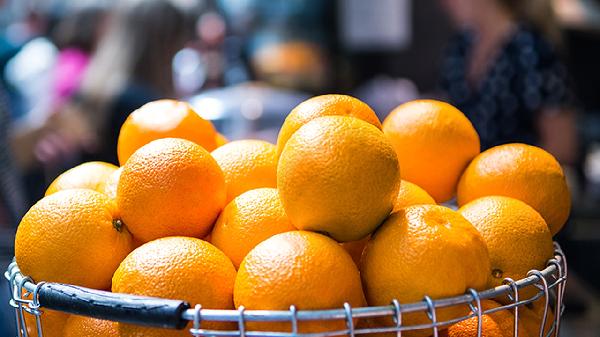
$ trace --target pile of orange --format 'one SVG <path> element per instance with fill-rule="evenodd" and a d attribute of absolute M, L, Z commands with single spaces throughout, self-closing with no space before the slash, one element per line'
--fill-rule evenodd
<path fill-rule="evenodd" d="M 553 254 L 552 238 L 566 222 L 570 209 L 569 193 L 561 167 L 549 153 L 535 146 L 509 143 L 480 153 L 479 137 L 468 119 L 456 107 L 434 100 L 413 101 L 399 106 L 381 123 L 372 108 L 357 99 L 346 95 L 323 95 L 302 102 L 286 117 L 276 145 L 254 139 L 229 142 L 186 103 L 168 100 L 152 102 L 131 113 L 121 128 L 117 150 L 121 167 L 99 162 L 85 163 L 60 175 L 49 187 L 46 195 L 23 217 L 16 236 L 15 255 L 22 272 L 37 281 L 60 282 L 121 293 L 179 299 L 211 309 L 288 310 L 293 304 L 299 310 L 340 308 L 347 302 L 353 307 L 389 305 L 394 299 L 404 303 L 462 295 L 471 289 L 482 290 L 500 285 L 505 278 L 521 279 L 532 269 L 543 269 Z M 187 331 L 172 331 L 104 321 L 47 311 L 44 316 L 54 325 L 48 336 L 188 336 Z M 485 336 L 509 336 L 512 315 L 504 311 L 483 316 Z M 299 332 L 319 332 L 345 329 L 345 321 L 299 322 Z M 449 336 L 476 336 L 477 321 L 469 320 L 445 327 Z M 541 324 L 541 317 L 533 310 L 520 320 L 525 337 Z M 438 309 L 438 322 L 469 314 L 469 306 Z M 292 331 L 290 323 L 250 323 L 249 329 L 263 331 Z M 416 325 L 430 322 L 425 312 L 404 315 L 403 325 Z M 389 317 L 355 321 L 356 326 L 393 324 Z M 204 322 L 204 329 L 232 329 L 227 323 Z M 406 332 L 407 336 L 427 336 L 430 330 Z M 451 202 L 457 199 L 458 210 L 437 204 Z M 495 308 L 501 304 L 486 300 L 484 308 Z M 521 297 L 533 296 L 533 291 L 523 291 Z"/>

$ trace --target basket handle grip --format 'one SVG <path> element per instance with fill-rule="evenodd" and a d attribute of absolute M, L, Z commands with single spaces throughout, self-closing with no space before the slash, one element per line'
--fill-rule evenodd
<path fill-rule="evenodd" d="M 191 306 L 183 301 L 156 298 L 114 293 L 70 285 L 53 283 L 43 283 L 38 290 L 38 297 L 40 305 L 45 308 L 57 310 L 73 314 L 93 317 L 95 318 L 140 325 L 176 329 L 183 329 L 188 322 L 182 318 L 182 313 Z"/>

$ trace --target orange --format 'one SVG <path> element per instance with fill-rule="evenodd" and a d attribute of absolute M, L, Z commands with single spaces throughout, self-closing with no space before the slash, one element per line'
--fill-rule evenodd
<path fill-rule="evenodd" d="M 508 277 L 517 280 L 524 278 L 531 269 L 543 270 L 548 260 L 553 257 L 553 247 L 552 236 L 543 218 L 530 206 L 519 200 L 511 198 L 498 196 L 491 196 L 477 199 L 461 207 L 458 212 L 476 227 L 483 237 L 487 245 L 491 264 L 491 271 L 489 275 L 488 289 L 501 285 L 504 278 Z M 524 299 L 533 295 L 528 288 L 520 292 L 520 298 Z M 528 297 L 524 293 L 530 293 Z"/>
<path fill-rule="evenodd" d="M 232 293 L 236 275 L 235 268 L 225 254 L 209 243 L 199 239 L 184 237 L 168 237 L 149 242 L 139 247 L 126 257 L 114 274 L 112 286 L 112 292 L 154 297 L 185 300 L 193 306 L 200 303 L 204 309 L 233 309 Z M 136 326 L 119 323 L 119 332 L 121 337 L 154 337 L 189 336 L 189 332 L 185 330 L 170 330 Z M 207 329 L 218 328 L 223 324 L 208 322 L 203 322 L 202 327 Z"/>
<path fill-rule="evenodd" d="M 506 309 L 487 314 L 482 315 L 482 332 L 481 337 L 512 337 L 514 333 L 514 315 L 513 310 Z M 457 323 L 449 327 L 448 332 L 448 337 L 478 337 L 478 316 Z M 482 310 L 485 311 L 500 307 L 500 304 L 491 300 L 482 300 L 481 303 Z M 536 334 L 530 334 L 520 320 L 518 335 L 524 337 L 536 337 L 540 335 Z M 520 318 L 525 308 L 519 307 Z"/>
<path fill-rule="evenodd" d="M 371 233 L 391 212 L 400 187 L 400 167 L 394 150 L 384 136 L 375 126 L 356 118 L 344 116 L 328 116 L 315 119 L 301 127 L 288 141 L 280 157 L 277 175 L 277 184 L 284 209 L 295 226 L 299 229 L 326 233 L 338 241 L 343 242 L 359 240 Z"/>
<path fill-rule="evenodd" d="M 183 138 L 194 142 L 203 147 L 208 151 L 214 150 L 217 146 L 217 133 L 211 122 L 204 119 L 187 103 L 174 100 L 164 100 L 149 102 L 131 113 L 123 124 L 119 133 L 117 149 L 119 162 L 122 166 L 134 152 L 144 145 L 154 140 L 164 138 Z"/>
<path fill-rule="evenodd" d="M 228 143 L 230 141 L 222 134 L 217 132 L 216 136 L 215 137 L 215 141 L 217 148 L 224 145 Z"/>
<path fill-rule="evenodd" d="M 209 233 L 215 220 L 225 204 L 225 184 L 223 174 L 217 163 L 205 149 L 195 143 L 182 139 L 166 138 L 150 142 L 135 152 L 124 166 L 118 183 L 117 200 L 123 219 L 135 237 L 144 243 L 162 237 L 180 235 L 201 238 Z"/>
<path fill-rule="evenodd" d="M 519 308 L 520 321 L 531 336 L 539 336 L 544 316 L 545 299 L 543 297 L 523 308 Z M 546 315 L 546 321 L 543 336 L 547 336 L 554 324 L 555 316 L 552 308 L 548 308 Z M 554 333 L 550 336 L 555 336 L 555 331 Z M 553 304 L 551 300 L 549 304 Z"/>
<path fill-rule="evenodd" d="M 400 189 L 397 198 L 395 202 L 393 212 L 397 211 L 403 208 L 410 206 L 422 204 L 436 204 L 435 200 L 424 190 L 420 187 L 412 183 L 405 180 L 401 180 Z"/>
<path fill-rule="evenodd" d="M 227 203 L 239 195 L 249 190 L 262 187 L 276 187 L 277 181 L 277 164 L 276 149 L 274 145 L 265 141 L 255 140 L 241 140 L 231 142 L 220 147 L 211 153 L 223 171 L 227 189 Z"/>
<path fill-rule="evenodd" d="M 235 267 L 239 267 L 243 259 L 251 249 L 261 242 L 276 234 L 296 230 L 289 220 L 280 202 L 278 191 L 272 188 L 260 188 L 243 193 L 227 205 L 219 217 L 213 229 L 211 239 L 212 244 L 223 251 L 232 261 Z"/>
<path fill-rule="evenodd" d="M 42 326 L 42 333 L 43 337 L 65 337 L 63 334 L 67 320 L 72 315 L 58 311 L 51 310 L 43 308 L 41 309 L 42 313 L 40 317 Z M 27 330 L 28 336 L 33 337 L 39 337 L 36 322 L 35 316 L 24 312 L 24 316 Z"/>
<path fill-rule="evenodd" d="M 372 236 L 363 254 L 361 262 L 361 275 L 368 303 L 372 306 L 389 305 L 395 298 L 401 303 L 410 303 L 420 301 L 427 295 L 434 299 L 454 296 L 464 294 L 469 288 L 480 289 L 485 288 L 490 268 L 489 258 L 484 240 L 474 227 L 458 213 L 446 207 L 434 205 L 418 205 L 408 207 L 392 214 Z M 463 315 L 467 313 L 467 306 L 442 309 L 437 311 L 437 321 L 443 321 Z M 425 313 L 405 314 L 402 321 L 408 325 L 430 323 Z M 425 336 L 432 330 L 422 330 L 418 332 L 406 333 L 410 336 Z"/>
<path fill-rule="evenodd" d="M 571 205 L 569 190 L 561 166 L 551 154 L 538 147 L 522 144 L 508 144 L 492 148 L 484 152 L 472 161 L 464 173 L 458 187 L 458 201 L 459 207 L 479 197 L 491 195 L 499 195 L 516 198 L 535 208 L 545 220 L 549 227 L 552 234 L 558 233 L 568 218 Z"/>
<path fill-rule="evenodd" d="M 110 198 L 98 192 L 85 189 L 70 189 L 57 192 L 40 200 L 27 212 L 20 222 L 15 239 L 15 254 L 16 260 L 24 275 L 32 277 L 36 282 L 45 281 L 71 284 L 98 289 L 107 289 L 110 285 L 111 276 L 121 261 L 132 249 L 132 237 L 122 222 L 115 204 Z"/>
<path fill-rule="evenodd" d="M 462 173 L 469 163 L 480 152 L 480 143 L 478 135 L 471 123 L 463 113 L 451 105 L 446 103 L 433 100 L 418 100 L 403 104 L 393 110 L 383 123 L 383 130 L 395 149 L 402 167 L 403 178 L 425 189 L 438 203 L 450 200 L 455 194 L 457 184 Z"/>
<path fill-rule="evenodd" d="M 67 321 L 64 330 L 64 337 L 120 337 L 118 332 L 117 323 L 83 316 L 71 315 Z"/>
<path fill-rule="evenodd" d="M 511 309 L 507 309 L 488 314 L 482 315 L 482 337 L 512 337 L 514 333 L 514 311 Z M 519 336 L 528 337 L 536 337 L 540 336 L 540 331 L 543 315 L 543 311 L 539 314 L 535 308 L 531 310 L 530 306 L 519 306 Z M 477 316 L 453 325 L 448 329 L 447 337 L 477 337 Z M 500 307 L 500 304 L 491 300 L 484 300 L 481 302 L 483 310 L 488 310 Z M 554 318 L 551 308 L 549 311 L 543 336 L 546 336 L 550 330 Z"/>
<path fill-rule="evenodd" d="M 350 255 L 358 268 L 360 265 L 360 261 L 364 250 L 371 236 L 367 236 L 360 240 L 341 243 L 341 245 Z"/>
<path fill-rule="evenodd" d="M 277 155 L 281 155 L 285 145 L 289 139 L 300 127 L 317 118 L 325 116 L 348 116 L 361 119 L 373 125 L 381 130 L 381 124 L 375 112 L 365 103 L 353 97 L 345 95 L 330 94 L 313 97 L 301 103 L 292 110 L 286 118 L 279 132 L 277 143 Z"/>
<path fill-rule="evenodd" d="M 123 170 L 123 167 L 120 167 L 109 175 L 106 180 L 104 186 L 103 190 L 102 192 L 106 195 L 110 197 L 111 199 L 116 200 L 116 199 L 118 184 L 121 174 Z"/>
<path fill-rule="evenodd" d="M 116 166 L 108 163 L 95 161 L 97 162 L 87 162 L 70 169 L 60 175 L 50 184 L 45 193 L 46 196 L 57 192 L 61 190 L 79 188 L 91 189 L 99 192 L 103 192 L 108 178 L 113 172 L 117 170 Z"/>
<path fill-rule="evenodd" d="M 244 259 L 239 269 L 234 288 L 234 302 L 237 307 L 242 306 L 250 310 L 288 310 L 292 304 L 300 310 L 309 310 L 342 308 L 346 301 L 354 307 L 364 306 L 364 302 L 359 273 L 352 259 L 335 241 L 320 234 L 303 231 L 293 231 L 275 235 L 256 246 Z M 299 322 L 300 332 L 315 332 L 345 329 L 345 321 L 319 321 L 317 322 Z M 269 323 L 249 324 L 250 329 L 273 331 L 291 331 L 291 324 L 287 323 Z"/>
<path fill-rule="evenodd" d="M 422 204 L 435 204 L 435 200 L 421 188 L 414 184 L 402 179 L 398 196 L 395 202 L 393 212 L 399 211 L 401 209 L 410 206 Z M 342 247 L 350 254 L 357 265 L 360 265 L 360 261 L 363 251 L 367 244 L 370 237 L 368 236 L 363 239 L 356 241 L 342 243 Z"/>

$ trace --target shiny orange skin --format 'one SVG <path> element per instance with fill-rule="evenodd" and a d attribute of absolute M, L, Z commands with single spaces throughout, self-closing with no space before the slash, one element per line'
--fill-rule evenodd
<path fill-rule="evenodd" d="M 463 113 L 451 105 L 443 102 L 432 100 L 418 100 L 403 104 L 393 110 L 383 123 L 383 130 L 395 149 L 402 168 L 402 178 L 419 186 L 425 190 L 439 203 L 450 200 L 456 194 L 456 186 L 463 171 L 472 159 L 480 153 L 480 144 L 479 137 L 472 124 Z"/>
<path fill-rule="evenodd" d="M 355 241 L 363 238 L 373 231 L 391 212 L 400 187 L 400 166 L 394 150 L 381 132 L 374 126 L 357 118 L 344 116 L 328 116 L 315 119 L 300 128 L 288 141 L 280 157 L 277 174 L 277 185 L 284 208 L 292 222 L 298 229 L 315 231 L 328 234 L 339 242 Z"/>
<path fill-rule="evenodd" d="M 314 119 L 325 116 L 348 116 L 361 119 L 373 125 L 381 130 L 381 123 L 373 110 L 365 103 L 351 96 L 346 95 L 328 94 L 313 97 L 301 103 L 297 106 L 289 113 L 284 122 L 279 133 L 277 143 L 277 155 L 280 156 L 289 138 L 301 127 Z"/>
<path fill-rule="evenodd" d="M 117 190 L 117 201 L 123 219 L 135 237 L 143 243 L 162 237 L 180 235 L 201 238 L 209 233 L 215 220 L 225 204 L 225 183 L 222 171 L 209 153 L 199 145 L 183 139 L 167 138 L 150 142 L 134 153 L 123 167 Z"/>
<path fill-rule="evenodd" d="M 43 337 L 64 337 L 63 332 L 68 319 L 72 315 L 58 311 L 46 309 L 42 309 L 42 313 L 40 317 L 42 326 L 42 333 Z M 37 329 L 35 316 L 27 313 L 24 313 L 25 322 L 27 327 L 27 332 L 29 337 L 39 337 Z"/>
<path fill-rule="evenodd" d="M 436 204 L 435 200 L 423 189 L 415 184 L 405 180 L 401 180 L 400 189 L 396 200 L 394 206 L 393 213 L 403 208 L 410 206 L 424 204 Z"/>
<path fill-rule="evenodd" d="M 275 188 L 277 183 L 277 162 L 276 149 L 274 145 L 265 141 L 257 140 L 240 140 L 227 143 L 210 153 L 223 171 L 227 188 L 227 203 L 241 194 L 252 189 L 264 187 L 270 187 Z"/>
<path fill-rule="evenodd" d="M 83 316 L 71 315 L 67 321 L 64 330 L 64 337 L 119 337 L 118 326 L 116 322 L 107 321 Z"/>
<path fill-rule="evenodd" d="M 189 140 L 203 147 L 208 151 L 214 150 L 217 146 L 217 133 L 211 122 L 202 118 L 188 103 L 166 99 L 149 102 L 131 113 L 121 127 L 118 139 L 117 152 L 120 165 L 124 165 L 128 159 L 137 149 L 154 140 L 164 138 L 180 138 Z"/>
<path fill-rule="evenodd" d="M 482 315 L 482 332 L 481 337 L 512 337 L 514 333 L 514 315 L 512 310 L 505 309 L 489 314 Z M 448 337 L 478 337 L 478 317 L 474 317 L 457 323 L 449 327 L 448 332 Z M 485 311 L 500 307 L 500 304 L 491 300 L 482 300 L 481 303 L 482 310 Z M 520 320 L 518 332 L 519 336 L 528 337 L 537 337 L 537 334 L 531 335 Z M 518 308 L 520 314 L 529 309 L 524 308 Z"/>
<path fill-rule="evenodd" d="M 231 260 L 237 269 L 249 251 L 261 242 L 276 234 L 296 230 L 286 215 L 280 200 L 278 191 L 273 188 L 260 188 L 243 193 L 228 204 L 220 215 L 213 229 L 211 239 L 212 244 L 223 251 Z"/>
<path fill-rule="evenodd" d="M 490 196 L 477 199 L 461 207 L 458 212 L 472 223 L 482 235 L 487 245 L 491 264 L 488 285 L 488 289 L 501 285 L 503 280 L 508 277 L 517 280 L 525 278 L 530 270 L 543 270 L 548 260 L 552 258 L 554 250 L 552 236 L 543 218 L 530 206 L 519 200 L 511 198 L 498 196 Z M 536 293 L 537 289 L 524 289 L 520 294 L 520 298 L 525 299 L 530 297 Z"/>
<path fill-rule="evenodd" d="M 392 214 L 372 236 L 363 254 L 361 261 L 361 275 L 368 303 L 372 306 L 388 305 L 395 298 L 401 303 L 409 303 L 421 301 L 427 295 L 433 299 L 449 297 L 463 294 L 470 288 L 481 290 L 485 288 L 490 267 L 489 257 L 484 240 L 474 227 L 458 213 L 446 207 L 434 205 L 418 205 L 408 207 Z M 437 320 L 442 321 L 458 317 L 467 313 L 466 306 L 442 309 L 437 311 Z M 427 323 L 429 318 L 423 313 L 403 315 L 403 322 L 409 325 Z M 426 336 L 430 330 L 406 332 L 409 336 Z"/>
<path fill-rule="evenodd" d="M 17 231 L 15 241 L 15 257 L 23 274 L 32 277 L 36 282 L 45 281 L 72 284 L 97 289 L 108 289 L 112 275 L 121 261 L 132 249 L 132 236 L 122 223 L 115 203 L 105 195 L 88 189 L 70 189 L 57 192 L 40 200 L 23 217 Z"/>
<path fill-rule="evenodd" d="M 109 163 L 94 161 L 96 162 L 87 162 L 79 165 L 66 171 L 60 175 L 50 184 L 45 193 L 45 196 L 67 189 L 84 188 L 94 190 L 98 192 L 103 192 L 105 187 L 106 182 L 112 173 L 119 168 L 114 165 Z"/>
<path fill-rule="evenodd" d="M 567 220 L 570 212 L 571 204 L 571 198 L 564 174 L 560 165 L 552 155 L 543 149 L 534 146 L 522 144 L 506 144 L 489 149 L 474 159 L 465 171 L 458 186 L 458 204 L 461 206 L 477 198 L 490 195 L 500 195 L 518 199 L 535 208 L 546 221 L 553 235 L 559 232 Z"/>
<path fill-rule="evenodd" d="M 270 310 L 288 310 L 293 304 L 300 310 L 342 308 L 345 301 L 356 307 L 364 306 L 364 302 L 359 273 L 350 256 L 333 240 L 317 233 L 302 231 L 293 231 L 275 235 L 256 246 L 244 259 L 239 269 L 234 288 L 234 302 L 236 307 L 243 306 L 249 310 L 259 309 Z M 344 321 L 299 322 L 299 332 L 315 332 L 345 329 Z M 249 328 L 265 331 L 291 331 L 291 325 L 287 323 L 249 324 Z"/>
<path fill-rule="evenodd" d="M 167 237 L 147 243 L 139 247 L 126 257 L 114 274 L 112 286 L 112 292 L 173 299 L 185 300 L 193 306 L 200 303 L 204 309 L 233 309 L 233 290 L 236 274 L 235 268 L 225 254 L 209 243 L 200 239 L 185 237 Z M 185 330 L 169 330 L 129 325 L 119 323 L 119 332 L 121 337 L 154 337 L 189 336 L 189 332 Z M 203 328 L 220 328 L 222 324 L 210 322 L 203 322 Z"/>
<path fill-rule="evenodd" d="M 116 199 L 118 184 L 121 174 L 123 170 L 123 167 L 120 167 L 109 175 L 105 182 L 102 192 L 106 195 L 110 197 L 112 199 L 116 201 Z"/>

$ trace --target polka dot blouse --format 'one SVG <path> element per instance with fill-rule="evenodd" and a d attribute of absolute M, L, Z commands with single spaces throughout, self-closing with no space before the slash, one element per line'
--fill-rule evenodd
<path fill-rule="evenodd" d="M 442 87 L 450 102 L 466 114 L 480 134 L 482 149 L 510 142 L 520 142 L 536 144 L 538 140 L 535 125 L 536 115 L 547 108 L 567 107 L 572 105 L 572 95 L 567 84 L 567 72 L 550 44 L 539 34 L 521 24 L 504 45 L 479 82 L 475 86 L 467 77 L 468 62 L 474 39 L 472 34 L 468 32 L 459 33 L 451 42 L 442 66 Z"/>

